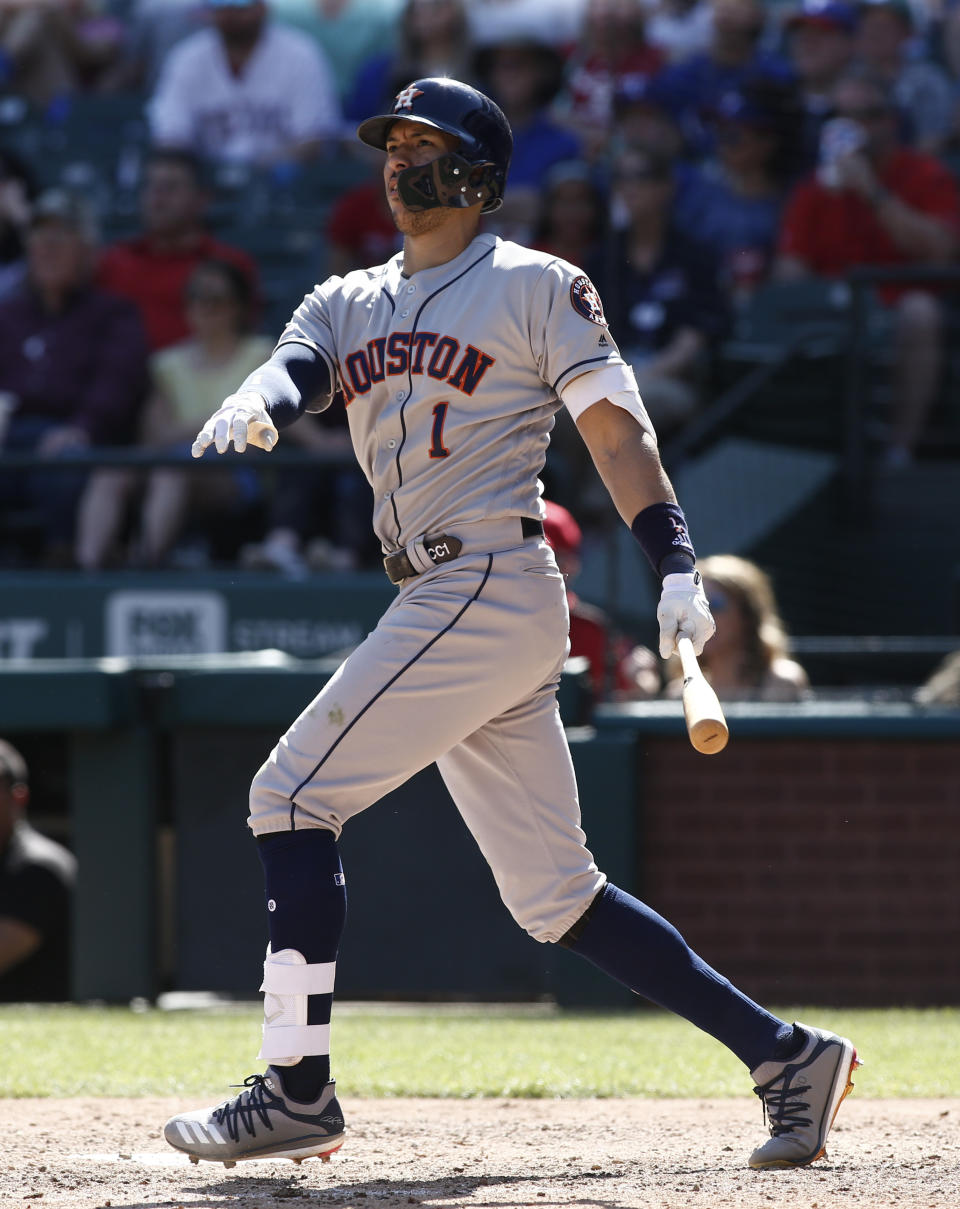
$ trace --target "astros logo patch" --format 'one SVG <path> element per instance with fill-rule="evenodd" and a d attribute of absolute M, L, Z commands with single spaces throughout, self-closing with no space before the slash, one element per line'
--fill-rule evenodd
<path fill-rule="evenodd" d="M 572 283 L 570 289 L 570 298 L 573 308 L 582 316 L 592 322 L 605 327 L 607 326 L 599 293 L 586 275 L 580 275 Z"/>
<path fill-rule="evenodd" d="M 422 90 L 416 89 L 412 84 L 397 94 L 395 101 L 395 112 L 404 109 L 411 110 L 414 98 L 424 95 Z"/>

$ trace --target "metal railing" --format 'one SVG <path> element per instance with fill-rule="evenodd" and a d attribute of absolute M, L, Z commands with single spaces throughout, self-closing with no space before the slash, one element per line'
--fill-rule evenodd
<path fill-rule="evenodd" d="M 351 450 L 328 450 L 308 451 L 297 448 L 277 448 L 270 452 L 252 448 L 242 454 L 231 452 L 221 457 L 213 454 L 197 459 L 180 454 L 134 446 L 110 447 L 92 446 L 87 448 L 68 451 L 53 457 L 31 452 L 0 452 L 0 471 L 81 469 L 124 468 L 147 470 L 158 468 L 173 468 L 192 471 L 228 468 L 236 468 L 241 465 L 267 471 L 273 468 L 291 468 L 308 469 L 313 466 L 355 466 L 356 460 Z"/>
<path fill-rule="evenodd" d="M 896 266 L 863 266 L 852 270 L 841 280 L 850 293 L 846 307 L 832 307 L 828 316 L 841 335 L 837 350 L 843 361 L 842 422 L 840 446 L 845 503 L 854 513 L 869 508 L 871 477 L 867 453 L 866 405 L 868 400 L 868 376 L 872 356 L 870 322 L 873 298 L 878 288 L 890 285 L 922 284 L 941 288 L 960 285 L 960 265 L 938 266 L 913 264 Z M 824 317 L 793 333 L 773 356 L 752 367 L 740 379 L 716 397 L 678 436 L 664 445 L 663 459 L 668 468 L 675 468 L 689 457 L 691 452 L 715 436 L 798 358 L 824 345 Z"/>
<path fill-rule="evenodd" d="M 861 266 L 841 279 L 849 291 L 849 303 L 843 308 L 834 307 L 815 322 L 803 323 L 771 355 L 750 368 L 745 374 L 710 402 L 677 436 L 664 443 L 661 455 L 668 470 L 674 471 L 692 452 L 710 441 L 798 359 L 823 350 L 825 321 L 827 317 L 842 335 L 839 345 L 844 363 L 841 454 L 845 495 L 849 506 L 859 509 L 867 505 L 870 484 L 865 413 L 870 352 L 871 299 L 878 287 L 889 285 L 924 284 L 941 287 L 960 284 L 960 265 L 939 267 L 915 264 L 898 266 Z M 214 465 L 236 465 L 238 455 L 244 458 L 243 465 L 265 470 L 317 466 L 351 466 L 355 464 L 351 450 L 308 451 L 280 446 L 269 454 L 259 450 L 219 458 L 185 459 L 179 454 L 135 446 L 89 448 L 65 452 L 52 458 L 34 453 L 0 451 L 0 471 L 121 468 L 139 469 L 170 468 L 195 471 Z"/>

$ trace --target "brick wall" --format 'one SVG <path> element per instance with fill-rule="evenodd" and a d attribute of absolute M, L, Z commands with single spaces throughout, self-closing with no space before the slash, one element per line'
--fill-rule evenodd
<path fill-rule="evenodd" d="M 693 948 L 750 994 L 768 1004 L 807 1003 L 865 1005 L 960 1003 L 960 740 L 739 738 L 720 756 L 709 758 L 694 754 L 685 739 L 660 738 L 641 741 L 640 894 L 679 928 Z"/>

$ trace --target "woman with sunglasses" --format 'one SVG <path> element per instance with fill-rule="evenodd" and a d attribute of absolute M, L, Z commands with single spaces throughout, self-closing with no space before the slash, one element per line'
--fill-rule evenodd
<path fill-rule="evenodd" d="M 735 555 L 721 554 L 703 558 L 698 562 L 716 623 L 716 633 L 700 658 L 701 668 L 722 700 L 797 701 L 809 693 L 809 680 L 803 667 L 789 656 L 787 635 L 780 617 L 771 581 L 765 572 L 753 562 Z M 682 687 L 682 673 L 677 660 L 677 667 L 665 690 L 666 696 L 679 697 Z"/>

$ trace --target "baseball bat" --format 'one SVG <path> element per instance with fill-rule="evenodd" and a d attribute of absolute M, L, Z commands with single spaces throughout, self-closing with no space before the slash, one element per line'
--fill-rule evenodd
<path fill-rule="evenodd" d="M 716 754 L 723 750 L 727 743 L 729 732 L 722 708 L 715 692 L 704 676 L 689 638 L 682 636 L 676 640 L 683 672 L 682 699 L 687 729 L 692 746 L 702 754 Z"/>

